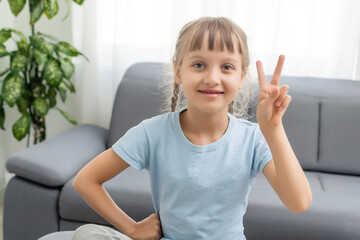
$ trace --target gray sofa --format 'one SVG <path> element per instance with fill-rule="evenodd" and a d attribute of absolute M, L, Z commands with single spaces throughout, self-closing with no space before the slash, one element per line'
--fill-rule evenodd
<path fill-rule="evenodd" d="M 295 77 L 283 76 L 280 84 L 289 84 L 292 101 L 284 117 L 284 125 L 293 148 L 309 180 L 313 194 L 313 203 L 310 209 L 302 213 L 292 213 L 284 207 L 261 173 L 258 177 L 249 196 L 249 206 L 244 218 L 245 234 L 249 240 L 264 239 L 360 239 L 360 81 Z M 72 187 L 72 181 L 79 169 L 98 154 L 108 148 L 131 127 L 143 120 L 158 114 L 159 109 L 164 100 L 160 96 L 157 87 L 164 77 L 162 70 L 164 65 L 160 63 L 137 63 L 128 69 L 117 91 L 109 130 L 92 125 L 82 125 L 64 133 L 15 154 L 7 160 L 6 168 L 15 175 L 8 184 L 5 195 L 3 224 L 4 230 L 4 240 L 33 240 L 51 232 L 72 230 L 85 223 L 107 224 L 104 220 L 89 208 Z M 144 171 L 138 172 L 131 167 L 104 185 L 118 205 L 133 218 L 138 221 L 154 212 L 152 203 L 148 173 Z M 254 113 L 256 102 L 249 111 Z"/>

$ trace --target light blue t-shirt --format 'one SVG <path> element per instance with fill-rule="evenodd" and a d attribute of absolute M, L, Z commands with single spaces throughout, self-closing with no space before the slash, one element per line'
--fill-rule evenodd
<path fill-rule="evenodd" d="M 203 146 L 194 145 L 186 138 L 182 131 L 179 118 L 180 112 L 175 112 L 154 117 L 144 121 L 132 128 L 111 147 L 127 163 L 139 170 L 146 169 L 150 172 L 151 185 L 154 207 L 160 218 L 164 237 L 161 239 L 184 240 L 211 239 L 234 240 L 246 239 L 243 232 L 243 216 L 246 210 L 248 195 L 256 176 L 272 158 L 268 145 L 257 124 L 241 119 L 237 119 L 229 114 L 229 125 L 224 135 L 216 142 Z"/>

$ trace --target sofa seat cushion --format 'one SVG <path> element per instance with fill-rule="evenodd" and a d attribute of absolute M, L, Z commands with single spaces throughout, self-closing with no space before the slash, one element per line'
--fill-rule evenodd
<path fill-rule="evenodd" d="M 360 239 L 360 230 L 359 226 L 360 218 L 360 179 L 358 176 L 340 175 L 316 172 L 305 172 L 311 187 L 313 196 L 313 201 L 311 207 L 303 213 L 292 213 L 285 207 L 262 174 L 258 176 L 250 193 L 248 208 L 244 218 L 245 234 L 250 239 L 335 239 Z M 262 226 L 262 229 L 256 229 L 256 226 Z"/>
<path fill-rule="evenodd" d="M 104 184 L 105 188 L 120 208 L 136 221 L 139 221 L 154 213 L 154 209 L 151 194 L 149 178 L 148 172 L 144 171 L 138 171 L 131 167 L 129 167 L 117 176 Z M 64 186 L 60 194 L 59 201 L 59 213 L 61 219 L 80 222 L 87 222 L 108 225 L 106 221 L 90 208 L 75 190 L 72 185 L 73 179 L 70 179 Z"/>

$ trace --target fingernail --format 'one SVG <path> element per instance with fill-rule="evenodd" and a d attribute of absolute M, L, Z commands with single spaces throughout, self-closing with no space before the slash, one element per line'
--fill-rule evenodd
<path fill-rule="evenodd" d="M 278 107 L 281 105 L 281 101 L 278 101 L 274 104 Z"/>

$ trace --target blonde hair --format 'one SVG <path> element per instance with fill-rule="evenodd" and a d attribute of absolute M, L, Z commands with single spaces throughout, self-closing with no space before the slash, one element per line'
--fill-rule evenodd
<path fill-rule="evenodd" d="M 247 112 L 253 96 L 251 78 L 248 73 L 248 68 L 250 61 L 246 35 L 240 27 L 228 18 L 220 17 L 216 18 L 208 17 L 203 17 L 188 23 L 182 28 L 178 36 L 172 61 L 173 65 L 172 78 L 171 82 L 166 84 L 167 93 L 170 104 L 163 110 L 174 112 L 186 108 L 187 103 L 180 86 L 176 83 L 176 79 L 174 66 L 179 67 L 182 63 L 183 56 L 186 51 L 191 51 L 200 50 L 202 46 L 204 35 L 208 36 L 208 48 L 210 51 L 214 49 L 215 39 L 218 33 L 220 35 L 220 46 L 221 51 L 226 50 L 233 53 L 235 50 L 234 44 L 237 44 L 237 48 L 241 57 L 242 71 L 246 73 L 242 89 L 232 102 L 229 104 L 228 111 L 235 116 L 246 119 L 251 117 Z"/>

